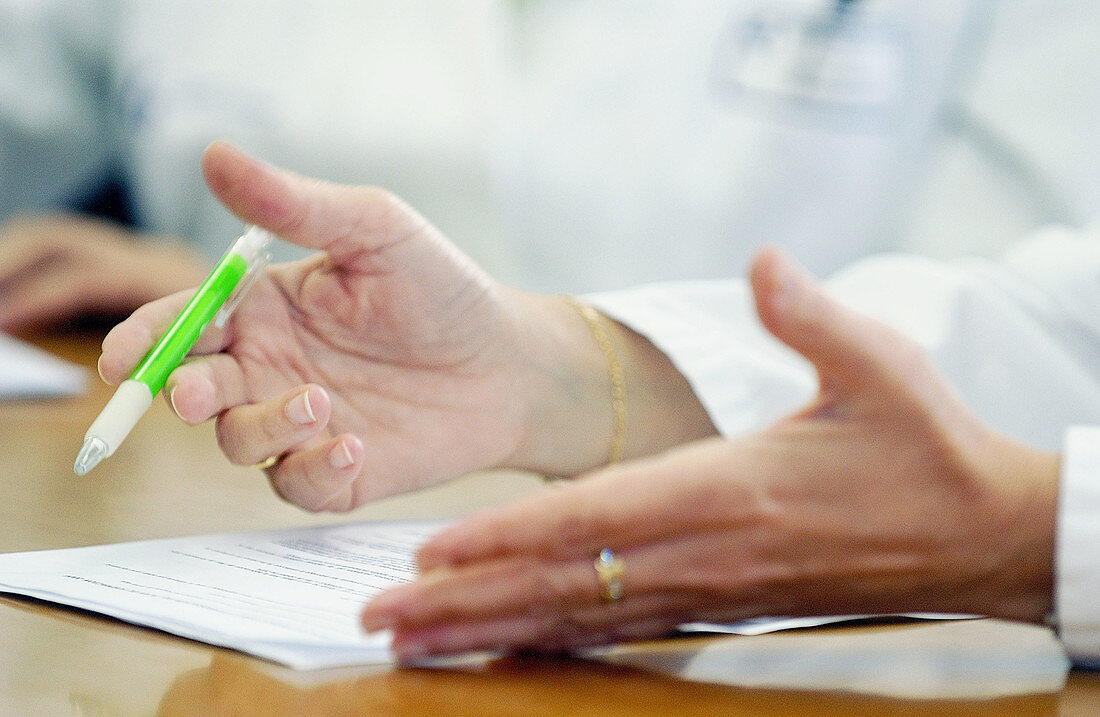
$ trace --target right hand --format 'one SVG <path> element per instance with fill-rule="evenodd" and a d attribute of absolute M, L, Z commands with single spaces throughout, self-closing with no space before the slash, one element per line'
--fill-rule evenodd
<path fill-rule="evenodd" d="M 171 375 L 165 389 L 177 414 L 192 425 L 216 416 L 218 442 L 229 459 L 242 466 L 281 456 L 267 471 L 275 490 L 287 500 L 311 510 L 347 510 L 372 499 L 429 485 L 478 469 L 508 466 L 570 475 L 599 465 L 606 455 L 609 418 L 606 368 L 586 326 L 564 300 L 512 291 L 490 279 L 420 216 L 394 196 L 376 188 L 338 186 L 298 176 L 255 161 L 224 144 L 214 144 L 204 156 L 205 175 L 214 194 L 239 217 L 296 244 L 323 252 L 301 261 L 269 267 L 223 330 L 208 327 L 187 361 Z M 181 293 L 144 306 L 112 330 L 103 343 L 100 372 L 112 384 L 124 379 L 189 298 Z"/>
<path fill-rule="evenodd" d="M 697 443 L 652 459 L 604 470 L 555 491 L 547 491 L 471 516 L 433 537 L 418 552 L 419 580 L 375 597 L 362 615 L 365 628 L 393 630 L 395 652 L 404 661 L 463 651 L 508 648 L 564 650 L 616 640 L 658 637 L 687 621 L 729 622 L 762 615 L 818 615 L 938 612 L 977 614 L 1039 622 L 1052 608 L 1059 457 L 999 435 L 978 420 L 915 344 L 891 329 L 836 303 L 810 276 L 772 250 L 760 253 L 751 273 L 757 309 L 766 329 L 817 367 L 820 389 L 817 399 L 798 412 L 755 434 Z M 608 606 L 593 570 L 593 559 L 609 547 L 623 562 L 621 599 Z"/>

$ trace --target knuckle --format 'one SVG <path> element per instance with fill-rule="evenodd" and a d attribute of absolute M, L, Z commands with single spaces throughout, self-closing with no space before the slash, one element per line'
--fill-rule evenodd
<path fill-rule="evenodd" d="M 581 644 L 591 639 L 590 633 L 593 625 L 575 610 L 563 610 L 554 615 L 550 623 L 549 638 L 548 642 L 553 646 L 563 648 Z"/>
<path fill-rule="evenodd" d="M 288 490 L 289 484 L 285 479 L 280 468 L 270 472 L 268 478 L 269 484 L 276 495 L 285 502 L 305 509 L 295 498 L 292 493 Z"/>
<path fill-rule="evenodd" d="M 247 459 L 242 450 L 241 446 L 246 444 L 241 438 L 238 422 L 233 419 L 230 411 L 215 419 L 215 436 L 219 448 L 230 462 L 235 465 L 242 465 L 254 462 Z"/>
<path fill-rule="evenodd" d="M 530 572 L 533 594 L 537 596 L 537 603 L 549 610 L 562 610 L 573 604 L 577 596 L 574 588 L 562 575 L 552 570 L 537 569 Z"/>
<path fill-rule="evenodd" d="M 333 469 L 324 461 L 309 460 L 309 453 L 302 455 L 299 461 L 285 461 L 287 470 L 294 468 L 297 473 L 296 477 L 305 493 L 305 508 L 311 512 L 345 512 L 354 507 L 353 492 L 352 487 L 335 475 Z"/>
<path fill-rule="evenodd" d="M 260 409 L 261 413 L 260 418 L 257 422 L 257 439 L 269 444 L 282 438 L 289 432 L 292 425 L 283 407 L 272 405 Z"/>
<path fill-rule="evenodd" d="M 316 491 L 311 490 L 307 482 L 303 480 L 300 472 L 285 464 L 284 464 L 271 471 L 269 481 L 276 494 L 285 501 L 309 513 L 318 513 L 325 509 L 326 497 L 319 496 Z"/>
<path fill-rule="evenodd" d="M 583 546 L 616 533 L 614 523 L 602 509 L 596 508 L 573 510 L 564 515 L 559 522 L 555 544 L 558 554 L 563 555 L 573 552 L 577 546 Z"/>

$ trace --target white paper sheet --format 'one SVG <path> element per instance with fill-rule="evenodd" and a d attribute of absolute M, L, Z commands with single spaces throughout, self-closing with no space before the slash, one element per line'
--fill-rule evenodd
<path fill-rule="evenodd" d="M 902 614 L 872 614 L 800 617 L 765 617 L 751 618 L 735 623 L 721 624 L 701 622 L 685 623 L 678 628 L 683 633 L 706 633 L 740 635 L 745 636 L 759 635 L 782 631 L 803 629 L 877 620 L 889 620 L 895 618 L 920 621 L 935 621 L 972 619 L 977 616 L 970 615 L 935 613 L 906 613 Z"/>
<path fill-rule="evenodd" d="M 82 367 L 72 364 L 38 348 L 0 332 L 0 399 L 74 395 L 84 390 L 89 373 Z"/>
<path fill-rule="evenodd" d="M 189 638 L 242 651 L 302 670 L 390 662 L 389 634 L 363 635 L 358 617 L 365 602 L 380 591 L 415 578 L 414 555 L 417 547 L 446 524 L 434 522 L 371 522 L 192 537 L 0 555 L 0 590 L 81 608 Z M 815 617 L 807 621 L 764 619 L 731 626 L 697 626 L 757 635 L 711 642 L 700 648 L 678 639 L 656 645 L 624 645 L 585 651 L 586 657 L 663 672 L 686 679 L 751 687 L 845 690 L 906 697 L 979 697 L 1056 690 L 1063 684 L 1069 664 L 1054 636 L 1044 628 L 985 620 L 951 621 L 873 631 L 803 631 L 771 636 L 762 633 L 828 622 Z"/>
<path fill-rule="evenodd" d="M 357 616 L 370 596 L 415 577 L 415 548 L 443 525 L 437 522 L 360 523 L 249 533 L 200 536 L 69 549 L 0 555 L 0 590 L 81 608 L 201 641 L 239 650 L 300 669 L 389 662 L 388 634 L 363 635 Z"/>
<path fill-rule="evenodd" d="M 1064 651 L 1051 630 L 1040 626 L 987 619 L 919 623 L 879 630 L 795 631 L 713 641 L 697 646 L 672 640 L 655 647 L 614 646 L 591 651 L 591 658 L 658 672 L 688 680 L 753 688 L 843 691 L 908 699 L 984 699 L 1025 694 L 1056 692 L 1064 686 L 1070 665 Z"/>

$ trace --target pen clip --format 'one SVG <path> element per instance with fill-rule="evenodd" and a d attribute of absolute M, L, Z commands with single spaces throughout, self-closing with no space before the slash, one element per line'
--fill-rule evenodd
<path fill-rule="evenodd" d="M 267 249 L 262 249 L 257 254 L 246 272 L 216 315 L 214 321 L 215 327 L 220 329 L 224 326 L 243 299 L 252 285 L 256 282 L 273 256 Z"/>

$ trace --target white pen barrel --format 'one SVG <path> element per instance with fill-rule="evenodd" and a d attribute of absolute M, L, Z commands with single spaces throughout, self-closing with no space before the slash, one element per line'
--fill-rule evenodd
<path fill-rule="evenodd" d="M 107 448 L 106 456 L 113 454 L 143 415 L 151 407 L 153 396 L 148 386 L 140 381 L 129 379 L 120 384 L 115 393 L 89 428 L 85 436 L 85 440 L 96 436 L 105 443 Z"/>

